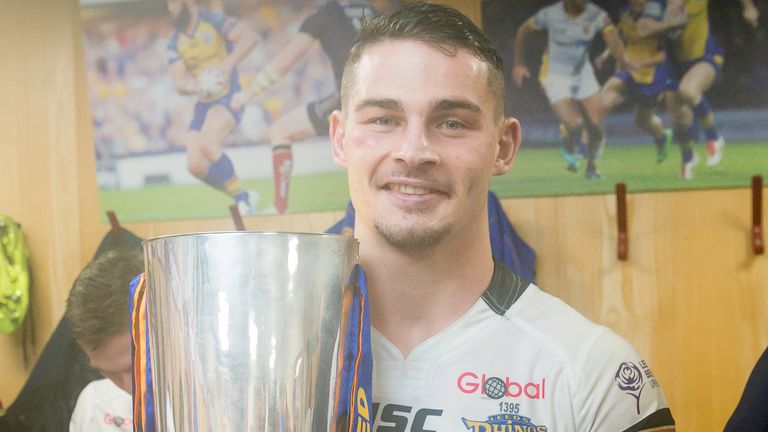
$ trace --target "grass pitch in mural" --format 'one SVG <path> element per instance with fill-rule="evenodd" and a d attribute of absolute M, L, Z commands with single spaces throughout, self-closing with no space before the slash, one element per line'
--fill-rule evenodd
<path fill-rule="evenodd" d="M 343 210 L 348 200 L 345 173 L 332 162 L 327 130 L 328 114 L 339 107 L 339 84 L 343 64 L 362 20 L 395 2 L 274 0 L 81 0 L 90 102 L 102 210 L 114 210 L 123 221 L 227 217 L 229 205 L 236 203 L 244 215 Z M 680 0 L 684 7 L 673 12 L 655 0 L 618 0 L 543 2 L 536 0 L 483 0 L 484 29 L 502 53 L 505 69 L 507 114 L 521 119 L 524 143 L 510 174 L 493 179 L 492 188 L 500 197 L 612 193 L 615 182 L 625 181 L 631 191 L 745 187 L 753 174 L 768 175 L 768 39 L 764 3 L 745 13 L 738 2 Z M 671 28 L 652 37 L 637 38 L 636 25 L 642 18 L 668 24 Z M 685 47 L 690 34 L 711 36 L 702 54 Z M 627 56 L 615 61 L 617 43 Z M 563 60 L 558 46 L 569 47 Z M 573 66 L 563 77 L 563 63 Z"/>
<path fill-rule="evenodd" d="M 483 2 L 484 31 L 502 52 L 505 69 L 507 114 L 519 118 L 523 126 L 523 149 L 511 175 L 496 179 L 494 186 L 502 195 L 544 195 L 601 193 L 612 192 L 615 182 L 626 182 L 631 191 L 748 187 L 752 175 L 768 173 L 768 6 L 765 2 L 718 0 L 520 0 L 516 1 L 488 0 Z"/>

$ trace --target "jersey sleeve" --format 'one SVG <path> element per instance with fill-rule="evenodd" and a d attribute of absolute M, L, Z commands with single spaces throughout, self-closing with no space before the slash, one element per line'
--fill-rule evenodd
<path fill-rule="evenodd" d="M 542 30 L 548 30 L 549 18 L 549 8 L 544 8 L 540 10 L 532 17 L 533 23 L 537 29 Z"/>
<path fill-rule="evenodd" d="M 642 17 L 646 17 L 658 21 L 662 21 L 664 18 L 665 10 L 663 6 L 658 2 L 653 0 L 649 0 L 646 4 L 642 13 Z"/>
<path fill-rule="evenodd" d="M 675 424 L 664 395 L 648 364 L 628 342 L 607 329 L 595 342 L 587 358 L 575 395 L 576 408 L 579 413 L 578 430 L 595 432 L 612 431 L 639 432 L 643 431 L 670 432 L 675 431 Z"/>
<path fill-rule="evenodd" d="M 598 8 L 597 15 L 595 22 L 597 26 L 597 30 L 603 31 L 614 26 L 614 24 L 610 16 L 606 11 L 601 8 Z"/>

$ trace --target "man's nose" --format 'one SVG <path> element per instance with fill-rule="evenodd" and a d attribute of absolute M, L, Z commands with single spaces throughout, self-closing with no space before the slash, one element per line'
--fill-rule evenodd
<path fill-rule="evenodd" d="M 404 131 L 401 142 L 392 156 L 397 159 L 405 162 L 410 165 L 418 165 L 426 163 L 436 163 L 439 159 L 434 138 L 426 127 L 420 124 L 414 122 L 410 122 Z"/>

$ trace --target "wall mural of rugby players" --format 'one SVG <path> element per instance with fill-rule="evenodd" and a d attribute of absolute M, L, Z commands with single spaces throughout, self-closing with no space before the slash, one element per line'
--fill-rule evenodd
<path fill-rule="evenodd" d="M 344 62 L 356 36 L 361 19 L 389 8 L 388 0 L 80 0 L 101 208 L 113 210 L 125 221 L 227 217 L 230 204 L 236 204 L 243 215 L 275 214 L 344 209 L 348 200 L 345 172 L 333 164 L 328 137 L 328 115 L 340 105 L 338 90 Z"/>
<path fill-rule="evenodd" d="M 235 202 L 243 214 L 277 214 L 344 209 L 348 199 L 346 177 L 332 162 L 327 134 L 327 114 L 339 106 L 338 86 L 343 65 L 361 18 L 392 8 L 397 0 L 81 0 L 81 5 L 101 207 L 115 210 L 124 221 L 227 217 L 227 206 Z M 522 121 L 523 145 L 515 170 L 494 180 L 492 188 L 500 197 L 611 193 L 616 182 L 626 182 L 630 191 L 745 187 L 754 173 L 768 176 L 768 3 L 762 0 L 514 0 L 483 0 L 483 28 L 504 55 L 507 82 L 506 110 Z"/>
<path fill-rule="evenodd" d="M 515 0 L 483 0 L 484 31 L 503 53 L 507 83 L 507 114 L 521 119 L 524 142 L 515 167 L 508 175 L 494 180 L 493 189 L 502 196 L 585 194 L 613 192 L 615 182 L 626 182 L 630 191 L 748 187 L 752 174 L 768 175 L 768 2 L 757 0 Z"/>

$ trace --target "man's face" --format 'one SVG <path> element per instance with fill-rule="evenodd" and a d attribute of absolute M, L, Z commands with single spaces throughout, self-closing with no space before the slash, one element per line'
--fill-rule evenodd
<path fill-rule="evenodd" d="M 191 17 L 190 12 L 189 5 L 187 0 L 167 0 L 167 7 L 171 16 L 171 20 L 175 28 L 183 30 L 189 22 Z"/>
<path fill-rule="evenodd" d="M 643 11 L 647 2 L 647 0 L 629 0 L 630 11 L 635 15 L 640 15 Z"/>
<path fill-rule="evenodd" d="M 130 331 L 123 334 L 115 336 L 109 339 L 99 347 L 94 349 L 84 348 L 90 362 L 91 367 L 99 370 L 102 374 L 128 393 L 132 394 L 132 360 L 130 351 L 131 338 Z"/>
<path fill-rule="evenodd" d="M 586 8 L 587 0 L 565 0 L 567 4 L 569 4 L 575 11 L 580 12 L 584 10 Z"/>
<path fill-rule="evenodd" d="M 356 210 L 357 228 L 376 233 L 399 250 L 422 251 L 435 246 L 448 235 L 484 221 L 485 202 L 491 176 L 508 171 L 519 141 L 519 131 L 516 120 L 497 118 L 496 100 L 488 85 L 488 65 L 464 49 L 459 49 L 455 56 L 450 56 L 430 44 L 408 40 L 383 41 L 365 49 L 356 68 L 350 70 L 354 75 L 343 115 L 337 111 L 332 118 L 331 131 L 336 162 L 347 168 L 351 198 Z"/>
<path fill-rule="evenodd" d="M 167 7 L 172 19 L 176 19 L 185 5 L 183 0 L 167 0 Z"/>

